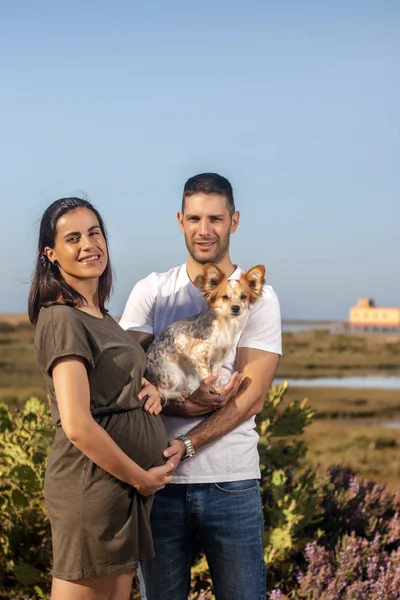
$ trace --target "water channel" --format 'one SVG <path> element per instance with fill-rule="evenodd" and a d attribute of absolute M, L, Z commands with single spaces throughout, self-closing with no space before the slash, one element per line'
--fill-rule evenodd
<path fill-rule="evenodd" d="M 370 375 L 366 376 L 329 377 L 313 378 L 302 378 L 276 379 L 273 383 L 279 384 L 286 380 L 291 387 L 335 387 L 361 389 L 375 389 L 396 390 L 400 390 L 400 376 Z"/>

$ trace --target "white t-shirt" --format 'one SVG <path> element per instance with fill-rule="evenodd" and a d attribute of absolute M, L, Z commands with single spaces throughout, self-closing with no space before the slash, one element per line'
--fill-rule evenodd
<path fill-rule="evenodd" d="M 184 264 L 163 273 L 152 273 L 137 283 L 129 296 L 120 324 L 124 329 L 148 333 L 156 338 L 167 327 L 175 321 L 192 316 L 204 310 L 206 303 L 201 293 L 190 281 Z M 173 483 L 207 483 L 260 478 L 258 449 L 258 435 L 255 430 L 254 416 L 222 437 L 207 444 L 199 449 L 193 457 L 180 463 L 173 476 Z M 237 335 L 235 348 L 226 356 L 221 373 L 221 384 L 226 385 L 236 367 L 236 347 L 246 347 L 281 354 L 281 323 L 279 301 L 272 287 L 265 284 L 263 296 L 249 309 L 248 317 L 243 329 Z M 202 421 L 204 417 L 185 418 L 162 415 L 167 431 L 169 439 L 185 434 Z M 237 268 L 229 279 L 239 279 L 243 270 Z"/>

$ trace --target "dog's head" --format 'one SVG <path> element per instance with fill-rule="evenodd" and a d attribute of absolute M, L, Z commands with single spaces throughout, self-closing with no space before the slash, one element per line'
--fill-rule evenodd
<path fill-rule="evenodd" d="M 259 264 L 240 276 L 240 280 L 229 280 L 226 276 L 217 266 L 210 264 L 206 264 L 204 268 L 204 274 L 201 282 L 201 286 L 204 296 L 211 308 L 217 312 L 220 316 L 227 317 L 232 317 L 239 316 L 253 304 L 262 296 L 265 279 L 265 267 Z"/>

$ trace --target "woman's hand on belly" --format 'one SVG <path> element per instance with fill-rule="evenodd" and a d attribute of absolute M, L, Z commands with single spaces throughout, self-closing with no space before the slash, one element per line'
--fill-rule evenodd
<path fill-rule="evenodd" d="M 175 466 L 174 462 L 170 460 L 163 465 L 158 467 L 154 467 L 145 472 L 142 482 L 135 486 L 138 491 L 141 495 L 146 496 L 153 494 L 163 488 L 169 483 L 171 482 L 172 476 Z"/>

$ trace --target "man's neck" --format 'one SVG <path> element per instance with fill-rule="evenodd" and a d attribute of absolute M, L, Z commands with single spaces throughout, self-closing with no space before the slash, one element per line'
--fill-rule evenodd
<path fill-rule="evenodd" d="M 199 275 L 203 275 L 204 269 L 204 265 L 194 260 L 190 254 L 189 256 L 186 265 L 187 274 L 192 283 L 196 281 L 196 279 Z M 222 260 L 215 264 L 222 270 L 224 274 L 228 277 L 235 271 L 236 267 L 231 261 L 229 256 L 224 256 Z"/>

